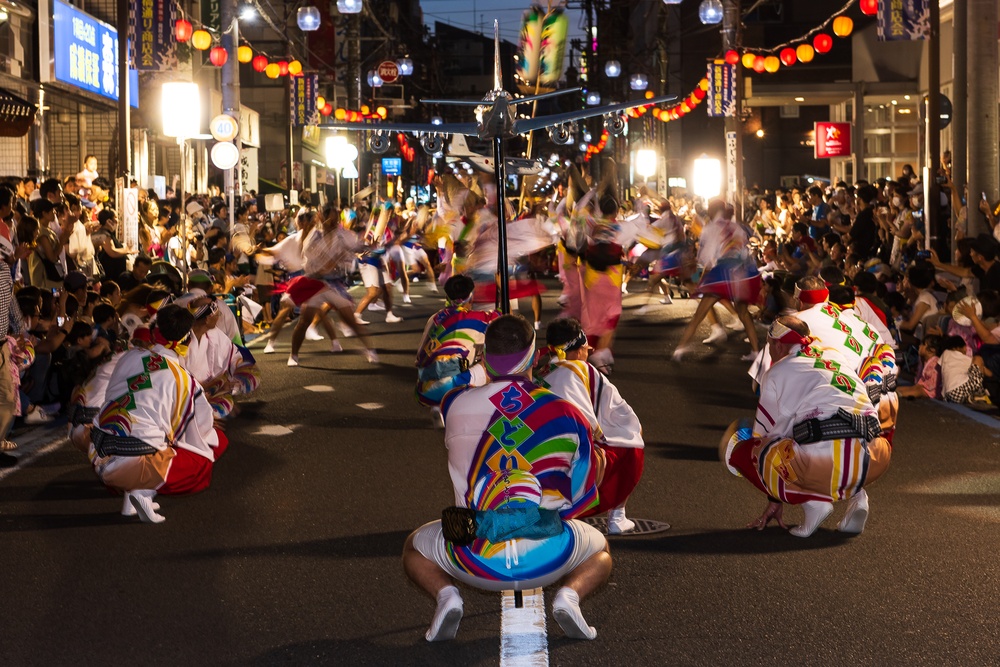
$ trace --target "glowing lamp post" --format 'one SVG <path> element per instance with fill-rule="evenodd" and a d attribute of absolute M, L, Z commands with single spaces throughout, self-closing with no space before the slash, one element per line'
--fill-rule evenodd
<path fill-rule="evenodd" d="M 706 200 L 716 197 L 721 193 L 722 176 L 720 160 L 703 155 L 694 161 L 693 178 L 695 195 Z"/>
<path fill-rule="evenodd" d="M 346 137 L 342 135 L 327 137 L 326 144 L 326 160 L 328 167 L 337 170 L 337 205 L 340 206 L 341 197 L 340 184 L 341 177 L 358 178 L 358 173 L 354 161 L 358 156 L 358 149 L 353 145 L 348 143 Z"/>
<path fill-rule="evenodd" d="M 643 177 L 646 182 L 657 173 L 657 154 L 655 150 L 649 149 L 641 149 L 636 152 L 635 161 L 635 169 L 638 174 Z"/>
<path fill-rule="evenodd" d="M 187 228 L 184 218 L 185 209 L 184 200 L 184 184 L 187 173 L 186 158 L 187 139 L 197 136 L 201 133 L 201 99 L 198 84 L 190 82 L 167 82 L 161 86 L 161 111 L 163 122 L 163 132 L 165 136 L 176 138 L 180 149 L 180 173 L 181 171 L 179 199 L 181 203 L 180 218 L 183 257 L 179 268 L 183 271 L 186 280 L 188 269 L 188 253 Z"/>

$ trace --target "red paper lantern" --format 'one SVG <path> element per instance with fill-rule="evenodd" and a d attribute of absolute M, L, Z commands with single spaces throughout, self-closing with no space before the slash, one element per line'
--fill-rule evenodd
<path fill-rule="evenodd" d="M 258 55 L 253 58 L 252 62 L 252 66 L 255 71 L 260 73 L 264 72 L 268 64 L 268 58 L 263 55 Z"/>
<path fill-rule="evenodd" d="M 212 64 L 218 67 L 225 65 L 228 59 L 228 53 L 226 49 L 220 46 L 217 46 L 212 48 L 209 55 L 209 59 Z"/>
<path fill-rule="evenodd" d="M 289 73 L 289 62 L 282 60 L 277 63 L 279 70 L 279 76 L 287 76 Z"/>
<path fill-rule="evenodd" d="M 699 100 L 703 100 L 706 96 L 706 91 L 702 90 L 699 86 L 694 92 L 694 96 Z"/>
<path fill-rule="evenodd" d="M 729 64 L 734 65 L 740 62 L 740 56 L 738 52 L 734 50 L 728 50 L 725 54 L 725 62 Z"/>
<path fill-rule="evenodd" d="M 779 57 L 782 63 L 786 66 L 791 66 L 795 64 L 797 60 L 796 53 L 795 49 L 789 47 L 781 50 Z"/>
<path fill-rule="evenodd" d="M 184 43 L 191 39 L 193 32 L 193 26 L 188 20 L 181 18 L 175 22 L 175 37 L 178 42 Z"/>
<path fill-rule="evenodd" d="M 330 116 L 333 112 L 333 108 L 331 103 L 327 102 L 320 110 L 321 114 L 325 116 Z"/>
<path fill-rule="evenodd" d="M 878 0 L 860 0 L 859 5 L 860 11 L 864 14 L 869 16 L 877 14 L 878 10 Z"/>
<path fill-rule="evenodd" d="M 826 53 L 830 51 L 833 44 L 833 40 L 831 36 L 824 33 L 820 33 L 815 36 L 813 40 L 813 45 L 817 53 Z"/>
<path fill-rule="evenodd" d="M 754 60 L 753 67 L 754 71 L 760 73 L 764 72 L 765 68 L 765 57 L 761 55 L 757 55 Z"/>

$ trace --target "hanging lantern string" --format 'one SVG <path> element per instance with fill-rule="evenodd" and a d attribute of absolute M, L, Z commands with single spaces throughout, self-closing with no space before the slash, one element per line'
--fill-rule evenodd
<path fill-rule="evenodd" d="M 792 47 L 796 44 L 808 41 L 811 37 L 827 28 L 833 21 L 848 10 L 851 6 L 855 4 L 856 0 L 850 0 L 840 9 L 833 14 L 825 21 L 802 36 L 770 48 L 770 49 L 760 47 L 742 47 L 743 52 L 748 52 L 761 54 L 778 52 L 782 49 Z"/>

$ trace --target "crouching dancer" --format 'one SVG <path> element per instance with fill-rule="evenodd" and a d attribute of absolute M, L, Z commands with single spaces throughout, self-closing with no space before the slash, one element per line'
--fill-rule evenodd
<path fill-rule="evenodd" d="M 153 500 L 156 494 L 186 494 L 202 491 L 210 485 L 213 462 L 226 450 L 228 442 L 224 434 L 214 428 L 213 411 L 196 380 L 178 362 L 186 350 L 194 317 L 187 309 L 169 304 L 158 311 L 151 331 L 154 343 L 151 350 L 138 348 L 125 353 L 115 365 L 106 390 L 107 399 L 94 420 L 91 432 L 90 460 L 99 478 L 108 488 L 126 493 L 125 502 L 131 504 L 143 522 L 160 524 L 164 519 Z"/>
<path fill-rule="evenodd" d="M 770 499 L 765 512 L 747 527 L 762 529 L 773 519 L 784 529 L 782 515 L 783 503 L 800 504 L 805 512 L 804 523 L 790 530 L 794 536 L 809 537 L 832 512 L 835 501 L 849 500 L 847 512 L 837 529 L 849 533 L 862 533 L 870 509 L 865 487 L 877 480 L 889 466 L 892 445 L 881 435 L 881 423 L 864 385 L 855 372 L 837 360 L 842 357 L 825 357 L 823 350 L 812 345 L 808 325 L 794 316 L 779 317 L 768 331 L 768 344 L 772 364 L 763 377 L 755 423 L 736 422 L 719 444 L 724 463 L 733 474 L 742 475 Z"/>
<path fill-rule="evenodd" d="M 595 445 L 589 423 L 573 405 L 531 382 L 531 368 L 534 357 L 534 332 L 530 323 L 519 315 L 505 315 L 490 324 L 485 334 L 485 365 L 491 381 L 487 385 L 451 392 L 443 402 L 449 465 L 457 506 L 445 512 L 474 510 L 476 527 L 461 539 L 448 531 L 451 540 L 446 540 L 441 520 L 426 524 L 407 537 L 402 562 L 408 577 L 437 600 L 437 608 L 425 639 L 435 641 L 454 638 L 463 614 L 463 602 L 455 580 L 476 588 L 493 591 L 532 589 L 564 580 L 552 603 L 553 616 L 568 637 L 593 640 L 597 631 L 585 622 L 578 603 L 609 578 L 612 564 L 605 537 L 593 527 L 573 519 L 597 504 L 597 489 L 604 467 L 603 455 Z"/>

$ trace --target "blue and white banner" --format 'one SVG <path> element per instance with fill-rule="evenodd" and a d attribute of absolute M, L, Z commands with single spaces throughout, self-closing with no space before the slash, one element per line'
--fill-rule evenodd
<path fill-rule="evenodd" d="M 878 4 L 878 40 L 883 41 L 908 41 L 929 39 L 929 0 L 881 0 Z"/>
<path fill-rule="evenodd" d="M 293 125 L 297 126 L 318 125 L 318 111 L 316 107 L 316 100 L 318 85 L 318 74 L 304 74 L 288 78 L 291 89 L 290 101 L 291 105 L 290 111 Z"/>
<path fill-rule="evenodd" d="M 736 115 L 736 66 L 721 60 L 709 61 L 707 76 L 709 83 L 707 115 L 711 117 L 732 117 Z"/>
<path fill-rule="evenodd" d="M 132 0 L 130 35 L 131 59 L 135 69 L 143 71 L 164 71 L 176 69 L 178 65 L 177 50 L 174 28 L 176 17 L 174 0 Z"/>
<path fill-rule="evenodd" d="M 53 0 L 53 41 L 52 45 L 55 79 L 117 102 L 119 95 L 118 49 L 118 34 L 114 28 L 104 23 L 60 0 Z M 138 107 L 138 76 L 136 70 L 129 70 L 129 100 L 131 106 Z"/>

